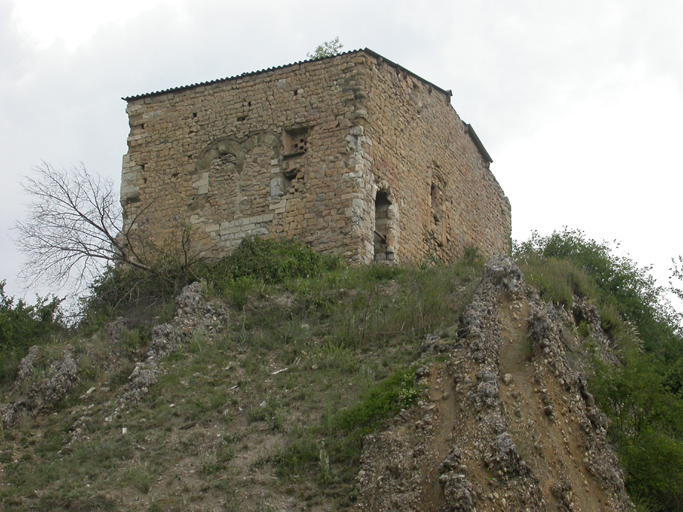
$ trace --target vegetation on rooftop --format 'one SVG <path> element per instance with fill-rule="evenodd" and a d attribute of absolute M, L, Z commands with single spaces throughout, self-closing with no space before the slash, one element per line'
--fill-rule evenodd
<path fill-rule="evenodd" d="M 335 37 L 333 40 L 323 42 L 322 44 L 317 46 L 313 53 L 307 53 L 307 57 L 310 59 L 319 59 L 334 56 L 340 54 L 343 47 L 343 45 L 340 41 L 339 37 Z"/>

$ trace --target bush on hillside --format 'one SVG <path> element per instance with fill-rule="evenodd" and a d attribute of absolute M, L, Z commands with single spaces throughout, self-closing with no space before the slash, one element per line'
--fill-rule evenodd
<path fill-rule="evenodd" d="M 32 305 L 9 296 L 5 292 L 5 281 L 0 281 L 0 385 L 12 378 L 16 364 L 28 351 L 31 345 L 39 344 L 47 335 L 63 328 L 59 308 L 61 300 L 55 297 L 49 298 L 37 298 L 36 304 Z"/>
<path fill-rule="evenodd" d="M 544 237 L 534 232 L 529 240 L 516 244 L 514 252 L 516 257 L 523 262 L 530 257 L 542 257 L 548 259 L 565 260 L 573 262 L 591 278 L 598 289 L 598 298 L 604 303 L 613 305 L 624 319 L 634 324 L 641 336 L 646 350 L 655 350 L 670 349 L 667 341 L 678 337 L 676 332 L 679 328 L 677 316 L 666 298 L 666 288 L 658 286 L 650 273 L 652 267 L 640 267 L 630 258 L 616 254 L 619 245 L 588 238 L 581 230 L 565 229 Z M 674 357 L 683 357 L 683 347 L 679 347 Z"/>
<path fill-rule="evenodd" d="M 100 321 L 123 315 L 137 317 L 145 321 L 171 307 L 173 298 L 183 287 L 192 282 L 202 280 L 215 289 L 237 296 L 247 295 L 255 283 L 274 284 L 290 279 L 318 276 L 323 272 L 342 266 L 340 258 L 319 254 L 303 244 L 292 240 L 266 240 L 253 237 L 246 239 L 229 255 L 217 262 L 195 262 L 192 266 L 167 261 L 153 272 L 149 272 L 127 267 L 110 267 L 89 286 L 90 293 L 82 300 L 83 322 L 97 325 Z"/>
<path fill-rule="evenodd" d="M 220 261 L 206 273 L 206 277 L 217 283 L 230 283 L 242 278 L 250 278 L 266 284 L 274 284 L 283 282 L 287 279 L 312 277 L 317 276 L 326 271 L 341 267 L 341 259 L 334 257 L 320 254 L 303 244 L 289 239 L 271 240 L 249 237 L 244 240 L 234 252 Z"/>
<path fill-rule="evenodd" d="M 545 298 L 567 307 L 571 306 L 573 296 L 586 296 L 599 306 L 603 328 L 620 344 L 622 365 L 615 367 L 596 361 L 591 387 L 602 410 L 609 416 L 611 423 L 609 434 L 616 446 L 625 469 L 628 489 L 640 510 L 658 512 L 679 510 L 683 499 L 683 361 L 683 337 L 678 317 L 666 297 L 666 289 L 656 284 L 649 267 L 640 267 L 628 257 L 615 254 L 618 245 L 591 240 L 582 231 L 566 229 L 544 237 L 534 232 L 529 240 L 515 245 L 515 256 L 532 284 L 537 285 Z M 629 339 L 634 331 L 640 340 L 639 344 L 630 346 Z"/>

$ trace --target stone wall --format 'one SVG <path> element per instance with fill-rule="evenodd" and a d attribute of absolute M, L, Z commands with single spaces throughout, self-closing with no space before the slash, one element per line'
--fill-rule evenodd
<path fill-rule="evenodd" d="M 354 182 L 348 160 L 353 151 L 346 138 L 354 129 L 354 91 L 355 71 L 354 55 L 334 60 L 317 61 L 179 90 L 129 99 L 130 132 L 128 154 L 124 157 L 122 191 L 126 222 L 133 222 L 157 241 L 172 240 L 180 228 L 191 225 L 194 246 L 215 256 L 222 256 L 248 235 L 293 237 L 310 244 L 317 250 L 338 253 L 350 259 L 359 252 L 357 239 L 351 236 L 352 193 Z"/>
<path fill-rule="evenodd" d="M 489 157 L 484 148 L 478 148 L 472 128 L 461 120 L 450 104 L 450 93 L 442 90 L 378 56 L 368 55 L 369 64 L 362 68 L 360 81 L 367 87 L 365 136 L 372 142 L 367 148 L 377 188 L 388 190 L 398 203 L 395 233 L 401 259 L 409 261 L 422 261 L 430 256 L 448 262 L 461 255 L 467 246 L 477 247 L 486 255 L 510 251 L 511 219 L 510 204 L 489 168 Z"/>
<path fill-rule="evenodd" d="M 127 98 L 130 124 L 129 151 L 124 158 L 121 195 L 125 228 L 133 224 L 139 246 L 172 247 L 189 228 L 193 251 L 216 258 L 226 254 L 248 235 L 298 238 L 318 251 L 338 254 L 352 262 L 369 262 L 373 259 L 418 262 L 430 255 L 449 261 L 467 245 L 477 245 L 486 253 L 509 250 L 510 219 L 509 204 L 449 102 L 448 94 L 366 49 L 322 60 L 300 63 L 217 81 Z"/>

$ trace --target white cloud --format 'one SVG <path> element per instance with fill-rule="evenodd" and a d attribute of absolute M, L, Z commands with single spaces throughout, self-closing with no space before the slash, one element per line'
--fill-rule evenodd
<path fill-rule="evenodd" d="M 183 10 L 183 0 L 118 0 L 114 2 L 94 2 L 90 0 L 62 0 L 58 2 L 42 0 L 17 0 L 15 4 L 12 18 L 17 29 L 33 45 L 43 50 L 59 41 L 70 51 L 87 42 L 103 25 L 124 23 L 160 5 L 171 6 L 179 12 Z"/>
<path fill-rule="evenodd" d="M 623 79 L 624 87 L 611 89 L 611 95 L 597 95 L 568 103 L 553 117 L 545 120 L 532 135 L 518 138 L 511 137 L 499 148 L 495 170 L 513 205 L 514 236 L 523 240 L 534 228 L 546 234 L 565 225 L 582 229 L 595 238 L 621 240 L 624 249 L 642 264 L 655 263 L 658 278 L 665 282 L 671 257 L 681 252 L 683 248 L 676 234 L 679 229 L 679 192 L 683 187 L 680 159 L 679 141 L 683 139 L 683 126 L 676 121 L 683 116 L 683 101 L 674 80 L 663 78 L 655 81 L 642 76 Z"/>
<path fill-rule="evenodd" d="M 224 77 L 301 60 L 320 43 L 339 35 L 347 50 L 368 47 L 453 93 L 453 107 L 475 128 L 494 159 L 493 170 L 512 201 L 515 236 L 524 236 L 532 227 L 548 232 L 565 224 L 591 230 L 594 237 L 620 238 L 643 264 L 683 252 L 676 235 L 676 193 L 681 184 L 680 122 L 683 111 L 683 4 L 677 0 L 577 0 L 557 3 L 539 0 L 466 2 L 461 0 L 310 2 L 195 0 L 128 0 L 107 4 L 79 1 L 0 0 L 0 216 L 0 249 L 3 255 L 0 277 L 12 280 L 18 260 L 7 237 L 7 225 L 22 212 L 18 178 L 44 159 L 57 166 L 83 161 L 89 168 L 118 178 L 128 127 L 122 97 Z"/>

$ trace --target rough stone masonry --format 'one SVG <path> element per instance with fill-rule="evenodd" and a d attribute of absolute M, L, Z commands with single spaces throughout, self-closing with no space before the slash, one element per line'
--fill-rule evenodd
<path fill-rule="evenodd" d="M 432 257 L 449 263 L 468 247 L 477 247 L 485 256 L 510 250 L 511 217 L 510 204 L 490 170 L 491 159 L 470 125 L 463 122 L 450 104 L 451 94 L 367 48 L 317 60 L 307 61 L 224 79 L 126 98 L 130 127 L 128 150 L 123 162 L 121 194 L 125 228 L 156 247 L 169 247 L 189 229 L 193 251 L 215 258 L 226 255 L 247 236 L 294 238 L 323 253 L 336 254 L 353 263 L 380 261 L 416 263 Z"/>

